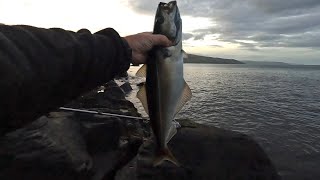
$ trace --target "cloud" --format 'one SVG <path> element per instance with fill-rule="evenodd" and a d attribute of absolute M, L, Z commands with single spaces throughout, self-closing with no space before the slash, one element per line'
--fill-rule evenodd
<path fill-rule="evenodd" d="M 302 0 L 304 1 L 298 0 L 281 0 L 283 1 L 275 0 L 267 0 L 269 1 L 263 0 L 251 0 L 254 5 L 261 8 L 262 9 L 266 12 L 271 13 L 279 13 L 290 12 L 294 11 L 297 12 L 305 10 L 311 8 L 320 4 L 318 0 Z"/>
<path fill-rule="evenodd" d="M 194 38 L 194 35 L 190 33 L 183 33 L 182 38 L 183 36 L 183 40 L 187 40 L 192 38 L 193 36 Z"/>
<path fill-rule="evenodd" d="M 240 47 L 255 50 L 265 47 L 283 47 L 320 48 L 319 43 L 320 25 L 319 21 L 320 17 L 320 0 L 243 0 L 239 1 L 229 0 L 186 0 L 177 2 L 182 15 L 197 17 L 203 17 L 210 18 L 215 25 L 204 29 L 197 29 L 187 35 L 186 39 L 194 38 L 196 40 L 203 39 L 206 35 L 215 34 L 220 34 L 218 40 L 220 41 L 238 44 Z M 153 0 L 127 0 L 129 6 L 137 12 L 154 14 L 159 1 Z M 243 42 L 248 40 L 256 42 L 252 43 Z"/>

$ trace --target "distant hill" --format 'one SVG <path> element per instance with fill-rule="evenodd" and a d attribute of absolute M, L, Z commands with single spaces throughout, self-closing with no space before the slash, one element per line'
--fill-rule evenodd
<path fill-rule="evenodd" d="M 212 57 L 202 56 L 192 54 L 188 54 L 188 58 L 184 59 L 184 63 L 194 63 L 211 64 L 243 64 L 245 63 L 232 59 L 215 58 Z"/>
<path fill-rule="evenodd" d="M 244 63 L 250 65 L 262 65 L 277 66 L 289 66 L 293 64 L 290 64 L 282 62 L 277 62 L 261 61 L 241 61 Z"/>

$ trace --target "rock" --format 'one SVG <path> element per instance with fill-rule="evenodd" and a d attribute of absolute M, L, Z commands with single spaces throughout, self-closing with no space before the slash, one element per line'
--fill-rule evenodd
<path fill-rule="evenodd" d="M 129 82 L 126 82 L 119 87 L 126 93 L 128 93 L 132 91 L 133 90 Z"/>
<path fill-rule="evenodd" d="M 128 73 L 126 71 L 116 76 L 115 79 L 123 79 L 123 78 L 127 79 L 128 77 Z"/>
<path fill-rule="evenodd" d="M 126 164 L 135 156 L 138 149 L 142 143 L 143 131 L 139 128 L 146 125 L 140 125 L 144 121 L 135 121 L 131 122 L 127 119 L 80 113 L 60 112 L 53 112 L 48 115 L 41 117 L 30 125 L 8 134 L 0 140 L 0 180 L 13 179 L 30 179 L 34 180 L 41 179 L 69 179 L 99 179 L 110 176 L 120 169 Z M 126 101 L 124 93 L 116 83 L 110 82 L 103 87 L 99 87 L 99 92 L 95 90 L 68 104 L 68 107 L 78 108 L 82 109 L 88 107 L 105 112 L 121 113 L 126 108 L 126 115 L 139 115 L 131 102 Z"/>
<path fill-rule="evenodd" d="M 235 179 L 240 180 L 276 180 L 280 178 L 272 163 L 266 154 L 256 142 L 246 135 L 213 127 L 209 127 L 202 125 L 198 125 L 185 120 L 180 122 L 182 127 L 169 143 L 169 147 L 182 166 L 177 167 L 167 161 L 158 167 L 153 167 L 151 162 L 154 146 L 152 141 L 143 144 L 139 151 L 138 156 L 119 172 L 116 177 L 117 180 L 142 180 L 146 179 L 163 180 L 176 179 L 174 180 L 184 179 L 197 180 L 201 179 L 222 180 L 231 180 Z"/>
<path fill-rule="evenodd" d="M 147 121 L 105 116 L 94 114 L 62 112 L 52 112 L 40 118 L 32 124 L 8 134 L 0 140 L 0 180 L 18 179 L 47 180 L 56 179 L 87 180 L 116 179 L 120 180 L 147 179 L 196 179 L 249 180 L 253 179 L 274 180 L 280 179 L 271 161 L 257 143 L 248 136 L 238 133 L 195 123 L 189 120 L 178 120 L 182 127 L 169 143 L 169 147 L 182 166 L 177 167 L 168 162 L 156 167 L 152 167 L 152 157 L 154 153 L 154 145 L 150 138 L 151 134 L 150 126 Z M 69 107 L 136 116 L 140 116 L 133 104 L 125 99 L 125 93 L 116 83 L 112 81 L 66 105 Z"/>
<path fill-rule="evenodd" d="M 121 136 L 121 132 L 122 126 L 124 126 L 120 120 L 115 118 L 114 119 L 110 118 L 100 117 L 101 118 L 94 117 L 91 119 L 96 118 L 94 119 L 98 119 L 102 122 L 97 123 L 93 122 L 86 122 L 85 125 L 87 132 L 85 137 L 87 144 L 87 149 L 90 154 L 95 154 L 103 152 L 114 151 L 119 147 L 119 141 Z"/>
<path fill-rule="evenodd" d="M 88 150 L 93 159 L 93 166 L 92 170 L 94 173 L 91 179 L 93 180 L 108 179 L 113 179 L 115 173 L 125 165 L 132 159 L 134 158 L 139 148 L 142 143 L 142 137 L 143 135 L 136 132 L 131 132 L 127 131 L 128 124 L 124 120 L 116 118 L 118 119 L 113 121 L 109 120 L 102 124 L 89 125 L 90 129 L 86 139 L 87 139 L 87 144 Z M 140 123 L 137 120 L 136 123 Z M 95 117 L 99 119 L 99 117 Z"/>
<path fill-rule="evenodd" d="M 0 160 L 6 157 L 11 157 L 4 168 L 0 169 L 0 179 L 77 179 L 80 174 L 83 178 L 89 176 L 89 170 L 92 165 L 92 160 L 86 149 L 85 141 L 83 140 L 79 123 L 72 118 L 72 113 L 63 113 L 63 115 L 55 116 L 54 114 L 48 117 L 44 116 L 26 127 L 7 134 L 1 141 L 1 148 L 5 149 L 0 155 Z"/>
<path fill-rule="evenodd" d="M 133 104 L 125 99 L 125 94 L 123 90 L 118 86 L 116 82 L 112 81 L 110 81 L 103 86 L 86 94 L 71 102 L 66 105 L 66 107 L 85 109 L 111 113 L 128 115 L 137 116 L 141 116 L 137 111 L 137 110 Z M 126 109 L 126 112 L 122 111 Z"/>
<path fill-rule="evenodd" d="M 86 121 L 80 121 L 74 113 L 55 112 L 46 117 L 44 116 L 27 127 L 18 130 L 7 135 L 1 142 L 1 148 L 5 148 L 0 152 L 0 180 L 13 179 L 70 179 L 99 179 L 112 176 L 135 156 L 142 142 L 143 132 L 136 127 L 143 127 L 138 123 L 144 123 L 141 121 L 136 121 L 128 124 L 126 119 L 100 117 L 95 115 L 87 116 Z M 90 122 L 90 118 L 95 120 Z"/>
<path fill-rule="evenodd" d="M 114 81 L 110 81 L 103 86 L 98 87 L 98 88 L 87 93 L 83 95 L 71 102 L 66 105 L 67 107 L 80 108 L 88 109 L 89 108 L 109 108 L 118 109 L 118 106 L 113 106 L 113 104 L 118 105 L 113 102 L 116 101 L 124 101 L 125 99 L 125 95 L 121 88 Z"/>
<path fill-rule="evenodd" d="M 146 82 L 141 82 L 136 85 L 139 87 L 140 87 L 144 85 L 145 83 Z"/>

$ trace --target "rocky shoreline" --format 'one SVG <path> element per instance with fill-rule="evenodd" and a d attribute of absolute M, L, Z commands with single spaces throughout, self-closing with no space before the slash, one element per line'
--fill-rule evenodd
<path fill-rule="evenodd" d="M 175 167 L 168 162 L 158 167 L 152 167 L 149 160 L 154 147 L 151 138 L 151 132 L 149 124 L 146 120 L 138 120 L 81 113 L 57 111 L 52 112 L 23 128 L 8 134 L 0 142 L 1 147 L 0 154 L 0 180 L 21 179 L 40 180 L 63 179 L 85 180 L 89 179 L 96 180 L 114 179 L 118 180 L 165 179 L 186 179 L 241 180 L 276 180 L 280 178 L 274 166 L 262 148 L 251 138 L 243 134 L 198 124 L 190 120 L 182 119 L 178 120 L 182 126 L 175 137 L 170 141 L 169 145 L 173 153 L 183 166 Z M 125 99 L 125 92 L 130 91 L 130 85 L 126 84 L 120 88 L 113 80 L 105 85 L 93 91 L 66 105 L 68 107 L 135 116 L 140 116 L 133 104 Z"/>

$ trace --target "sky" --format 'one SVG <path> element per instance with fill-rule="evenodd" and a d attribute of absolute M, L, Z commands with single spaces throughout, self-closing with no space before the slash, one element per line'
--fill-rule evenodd
<path fill-rule="evenodd" d="M 189 53 L 209 56 L 213 57 L 230 58 L 241 60 L 268 61 L 277 61 L 300 64 L 320 64 L 320 0 L 176 0 L 183 20 L 183 44 L 185 51 Z M 9 24 L 23 24 L 46 28 L 57 27 L 69 30 L 76 31 L 82 28 L 86 28 L 93 32 L 109 27 L 114 28 L 122 36 L 148 31 L 151 32 L 153 28 L 154 18 L 157 6 L 160 1 L 152 0 L 41 0 L 0 0 L 0 23 Z"/>

